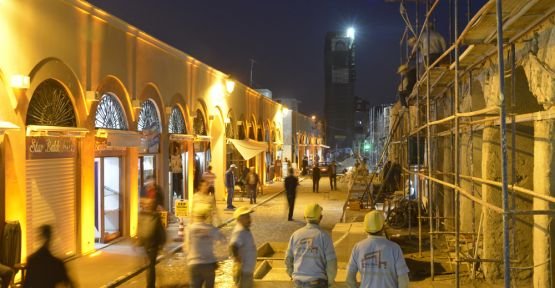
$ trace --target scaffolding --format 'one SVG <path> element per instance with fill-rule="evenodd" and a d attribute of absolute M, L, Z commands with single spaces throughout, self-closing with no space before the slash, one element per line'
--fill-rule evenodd
<path fill-rule="evenodd" d="M 435 277 L 434 265 L 437 260 L 434 242 L 442 235 L 454 236 L 454 254 L 447 257 L 448 261 L 454 262 L 456 287 L 460 287 L 462 263 L 469 266 L 469 277 L 475 277 L 479 266 L 485 262 L 503 264 L 504 287 L 512 287 L 511 276 L 516 271 L 533 269 L 539 265 L 553 265 L 549 263 L 535 263 L 528 267 L 516 267 L 510 265 L 521 264 L 511 247 L 515 242 L 516 218 L 520 215 L 544 215 L 551 217 L 555 210 L 549 209 L 517 209 L 516 198 L 523 196 L 555 204 L 555 197 L 537 193 L 532 189 L 517 186 L 515 169 L 517 124 L 541 120 L 555 119 L 553 110 L 516 113 L 516 74 L 515 43 L 555 13 L 555 0 L 489 0 L 471 17 L 471 0 L 411 0 L 385 0 L 401 4 L 401 15 L 407 26 L 400 40 L 401 63 L 409 65 L 410 60 L 415 61 L 417 80 L 407 100 L 407 108 L 397 103 L 398 113 L 377 166 L 382 165 L 386 152 L 394 152 L 402 165 L 403 181 L 417 177 L 425 181 L 426 189 L 418 192 L 418 249 L 421 257 L 425 238 L 429 241 L 431 278 Z M 476 177 L 474 169 L 474 134 L 488 127 L 499 129 L 499 144 L 501 164 L 501 180 Z M 499 92 L 497 104 L 475 109 L 470 90 L 470 111 L 461 111 L 461 93 L 465 87 L 472 90 L 473 72 L 482 68 L 485 62 L 497 67 L 498 74 Z M 502 215 L 503 259 L 487 259 L 478 255 L 480 243 L 483 239 L 483 223 L 485 210 Z M 450 46 L 435 60 L 430 62 L 430 24 L 435 20 L 434 11 L 439 13 L 440 1 L 443 6 L 448 2 L 449 18 Z M 439 143 L 450 142 L 452 173 L 437 165 L 440 161 L 435 159 L 432 151 L 438 152 Z M 464 175 L 461 170 L 461 139 L 463 132 L 470 135 L 470 175 Z M 500 205 L 483 199 L 475 191 L 476 184 L 499 188 L 502 196 Z M 472 219 L 471 232 L 461 231 L 461 196 L 471 202 L 471 209 Z M 444 204 L 435 202 L 440 190 L 444 193 L 453 193 L 452 219 L 443 215 L 439 207 Z M 416 138 L 416 167 L 411 167 L 408 153 L 411 136 Z M 449 96 L 450 111 L 439 111 L 438 106 Z M 361 200 L 379 198 L 368 188 Z M 506 99 L 506 75 L 512 76 L 508 84 L 510 99 Z M 423 55 L 419 43 L 427 42 L 427 54 Z M 414 19 L 410 16 L 406 5 L 414 6 Z M 417 44 L 412 47 L 407 42 L 413 35 Z M 425 151 L 421 160 L 421 139 L 424 139 Z M 464 188 L 460 181 L 470 182 L 470 191 Z M 424 219 L 430 228 L 426 236 L 424 230 Z M 422 205 L 428 207 L 426 216 L 421 209 Z M 423 201 L 423 194 L 427 191 L 427 205 Z M 458 23 L 467 23 L 461 32 Z M 478 205 L 482 207 L 482 213 L 477 217 Z M 459 18 L 466 11 L 466 19 Z M 505 60 L 509 65 L 510 69 L 505 69 Z M 470 243 L 471 249 L 464 249 Z"/>

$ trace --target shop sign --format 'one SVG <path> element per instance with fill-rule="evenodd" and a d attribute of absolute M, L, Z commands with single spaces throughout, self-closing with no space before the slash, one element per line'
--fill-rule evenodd
<path fill-rule="evenodd" d="M 26 142 L 26 152 L 27 159 L 34 159 L 57 158 L 67 158 L 76 157 L 77 153 L 77 141 L 75 138 L 65 137 L 58 137 L 36 136 L 31 137 L 27 137 Z"/>
<path fill-rule="evenodd" d="M 188 215 L 188 204 L 187 200 L 175 200 L 175 216 L 178 217 L 187 217 Z"/>

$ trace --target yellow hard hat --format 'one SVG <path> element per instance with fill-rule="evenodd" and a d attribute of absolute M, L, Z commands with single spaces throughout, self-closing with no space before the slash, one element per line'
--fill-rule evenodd
<path fill-rule="evenodd" d="M 238 219 L 240 216 L 248 214 L 255 212 L 254 211 L 248 207 L 244 206 L 236 209 L 233 214 L 234 219 Z"/>
<path fill-rule="evenodd" d="M 366 214 L 364 220 L 364 227 L 366 232 L 370 233 L 374 233 L 379 232 L 383 228 L 385 220 L 383 213 L 377 210 L 373 210 Z"/>
<path fill-rule="evenodd" d="M 305 207 L 304 216 L 306 219 L 311 220 L 319 220 L 322 213 L 323 208 L 318 204 L 316 203 L 312 203 L 314 204 L 310 204 Z"/>

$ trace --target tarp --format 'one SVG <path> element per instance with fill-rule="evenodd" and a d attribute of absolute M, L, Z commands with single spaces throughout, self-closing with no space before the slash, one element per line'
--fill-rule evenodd
<path fill-rule="evenodd" d="M 258 154 L 263 152 L 267 150 L 268 146 L 269 145 L 265 142 L 261 142 L 250 140 L 244 140 L 228 139 L 235 147 L 246 161 L 254 157 Z"/>

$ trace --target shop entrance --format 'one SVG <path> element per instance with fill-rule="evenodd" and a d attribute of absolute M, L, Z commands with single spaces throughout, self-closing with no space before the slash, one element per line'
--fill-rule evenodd
<path fill-rule="evenodd" d="M 96 157 L 95 162 L 95 242 L 100 243 L 107 243 L 121 236 L 121 221 L 122 217 L 121 200 L 122 196 L 121 173 L 121 157 Z"/>
<path fill-rule="evenodd" d="M 150 176 L 155 177 L 156 177 L 155 169 L 156 157 L 155 155 L 141 155 L 143 156 L 139 156 L 138 170 L 138 178 L 139 184 L 138 182 L 139 191 L 141 191 L 144 186 L 146 181 Z"/>

